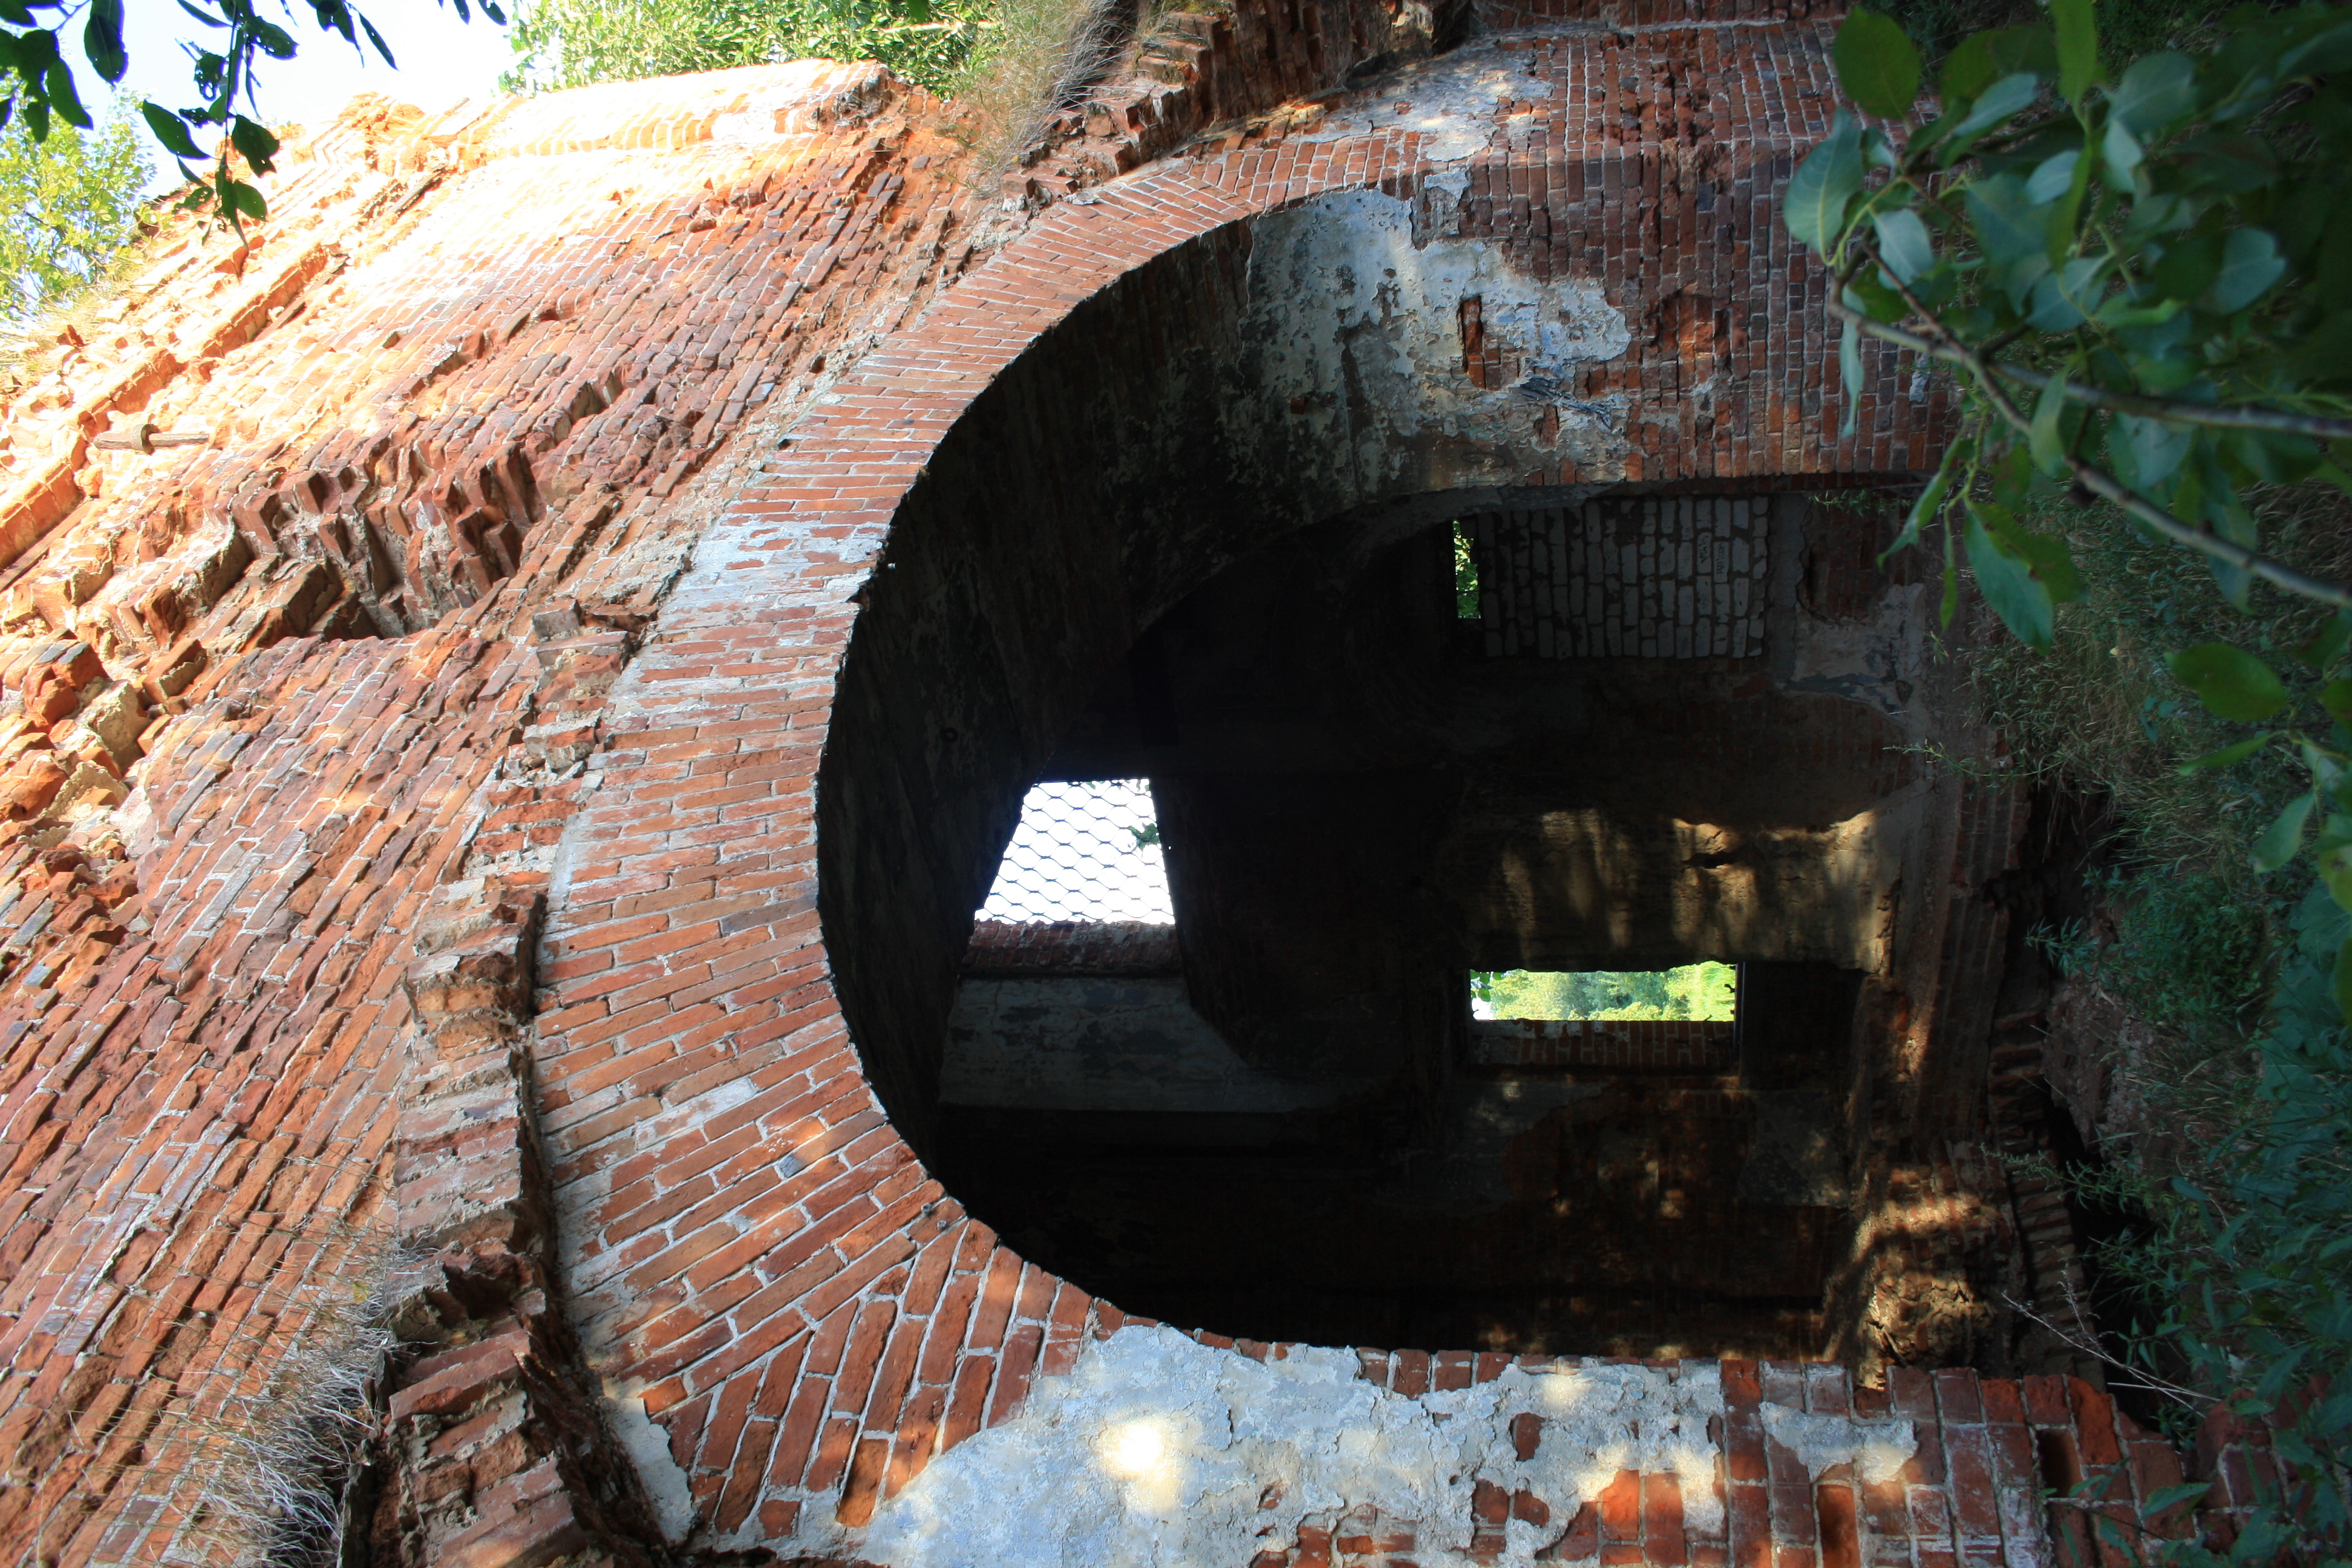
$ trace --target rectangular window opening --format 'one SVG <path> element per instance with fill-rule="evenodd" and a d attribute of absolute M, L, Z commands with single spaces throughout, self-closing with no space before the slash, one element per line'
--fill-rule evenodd
<path fill-rule="evenodd" d="M 1015 924 L 1130 922 L 1169 924 L 1174 919 L 1149 780 L 1129 779 L 1072 783 L 1040 783 L 1024 796 L 1020 820 L 976 920 Z"/>
<path fill-rule="evenodd" d="M 1457 520 L 1452 525 L 1454 594 L 1456 619 L 1475 622 L 1481 618 L 1479 574 L 1472 530 L 1467 523 Z"/>
<path fill-rule="evenodd" d="M 1565 971 L 1473 972 L 1469 975 L 1473 1017 L 1480 1020 L 1594 1021 L 1682 1020 L 1731 1022 L 1737 1017 L 1738 970 L 1734 964 L 1703 962 L 1663 970 L 1625 972 Z"/>

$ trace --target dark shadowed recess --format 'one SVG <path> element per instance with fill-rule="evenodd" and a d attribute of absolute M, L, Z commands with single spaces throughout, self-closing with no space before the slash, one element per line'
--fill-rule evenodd
<path fill-rule="evenodd" d="M 894 1121 L 959 1199 L 1026 1256 L 1134 1312 L 1253 1338 L 1623 1353 L 1820 1353 L 1824 1280 L 1845 1218 L 1844 1089 L 1855 1031 L 1854 919 L 1825 892 L 1818 837 L 1910 778 L 1885 719 L 1855 702 L 1776 687 L 1764 642 L 1688 635 L 1693 573 L 1722 623 L 1795 599 L 1802 507 L 1750 484 L 1654 492 L 1448 489 L 1460 459 L 1436 437 L 1365 456 L 1371 424 L 1315 437 L 1285 416 L 1243 328 L 1249 231 L 1237 225 L 1177 248 L 1084 302 L 974 401 L 900 508 L 844 665 L 819 782 L 820 904 L 835 984 L 865 1065 Z M 1149 963 L 1033 960 L 965 971 L 976 910 L 1034 780 L 1150 778 L 1176 904 L 1178 939 Z M 1519 581 L 1521 624 L 1536 604 L 1537 542 L 1748 530 L 1736 607 L 1730 562 L 1644 568 L 1680 643 L 1553 636 L 1498 643 L 1456 614 L 1452 539 L 1462 517 L 1487 520 L 1491 581 Z M 1742 963 L 1740 1023 L 1540 1040 L 1472 1024 L 1469 969 L 1663 968 L 1705 957 Z M 1575 620 L 1563 579 L 1547 616 Z"/>

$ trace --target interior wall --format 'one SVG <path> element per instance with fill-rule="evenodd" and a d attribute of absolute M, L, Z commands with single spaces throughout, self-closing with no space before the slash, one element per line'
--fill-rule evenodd
<path fill-rule="evenodd" d="M 1618 478 L 1630 452 L 1614 410 L 1576 412 L 1466 374 L 1460 304 L 1485 300 L 1484 350 L 1563 371 L 1625 353 L 1632 329 L 1602 289 L 1500 239 L 1447 237 L 1456 193 L 1357 190 L 1318 198 L 1183 243 L 1079 305 L 981 395 L 943 441 L 896 515 L 886 564 L 865 591 L 820 775 L 821 907 L 837 982 L 872 1077 L 897 1122 L 922 1146 L 957 956 L 1027 781 L 1130 646 L 1170 605 L 1224 565 L 1306 525 L 1391 497 L 1507 483 L 1568 468 Z"/>

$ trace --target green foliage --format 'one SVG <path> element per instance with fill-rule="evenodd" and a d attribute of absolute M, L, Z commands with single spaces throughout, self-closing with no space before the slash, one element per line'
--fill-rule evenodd
<path fill-rule="evenodd" d="M 296 37 L 261 15 L 253 0 L 178 0 L 179 10 L 203 28 L 199 42 L 180 42 L 191 63 L 191 83 L 197 103 L 177 110 L 143 100 L 139 110 L 152 134 L 177 160 L 190 189 L 182 205 L 192 211 L 209 205 L 231 227 L 266 216 L 266 205 L 257 189 L 234 175 L 230 149 L 256 174 L 271 171 L 278 141 L 262 121 L 238 110 L 257 110 L 255 57 L 290 62 L 299 48 Z M 68 53 L 78 41 L 84 60 L 106 84 L 121 82 L 130 66 L 121 0 L 0 0 L 0 126 L 20 117 L 36 142 L 47 142 L 55 121 L 85 132 L 96 129 L 79 96 Z M 362 35 L 389 66 L 394 58 L 373 26 L 346 0 L 307 0 L 316 26 L 356 48 Z M 471 0 L 494 23 L 506 20 L 496 0 Z M 462 21 L 469 19 L 468 0 L 448 0 Z M 191 166 L 209 157 L 214 168 L 206 174 Z M 65 30 L 78 16 L 83 22 L 77 37 Z M 204 144 L 207 127 L 216 148 L 208 153 Z"/>
<path fill-rule="evenodd" d="M 1454 595 L 1457 619 L 1475 621 L 1481 617 L 1479 576 L 1473 542 L 1468 529 L 1458 521 L 1453 527 L 1452 538 Z"/>
<path fill-rule="evenodd" d="M 1538 1020 L 1729 1020 L 1735 1016 L 1737 976 L 1735 968 L 1719 963 L 1701 963 L 1662 971 L 1634 972 L 1477 972 L 1472 975 L 1472 990 L 1489 1017 Z"/>
<path fill-rule="evenodd" d="M 2279 723 L 2200 756 L 2190 769 L 2228 769 L 2274 745 L 2304 760 L 2309 798 L 2284 801 L 2251 851 L 2255 866 L 2273 870 L 2298 853 L 2312 819 L 2321 880 L 2352 910 L 2352 737 L 2336 715 L 2352 712 L 2352 591 L 2260 552 L 2261 527 L 2246 499 L 2259 486 L 2305 479 L 2352 491 L 2326 442 L 2352 437 L 2352 6 L 2241 7 L 2219 46 L 2200 56 L 2160 50 L 2112 73 L 2102 58 L 2089 0 L 2053 0 L 2048 22 L 1971 37 L 1942 62 L 1938 117 L 1893 138 L 1844 114 L 1791 178 L 1785 222 L 1836 271 L 1831 312 L 1843 323 L 1841 362 L 1851 405 L 1862 393 L 1859 340 L 1873 336 L 1956 369 L 1965 405 L 1963 430 L 1910 515 L 1898 549 L 1944 528 L 1947 622 L 1956 603 L 1956 535 L 1988 605 L 2024 643 L 2045 652 L 2056 644 L 2058 612 L 2086 591 L 2068 539 L 2021 522 L 2060 488 L 2117 506 L 2136 528 L 2202 553 L 2224 597 L 2245 609 L 2258 580 L 2336 608 L 2338 624 L 2295 651 L 2310 679 L 2292 689 L 2271 661 L 2226 637 L 2170 652 L 2170 668 L 2218 721 Z M 1918 51 L 1899 26 L 1859 13 L 1840 29 L 1835 59 L 1848 95 L 1883 113 L 1923 69 Z"/>
<path fill-rule="evenodd" d="M 520 59 L 500 81 L 509 90 L 533 90 L 805 58 L 876 59 L 924 88 L 944 92 L 956 79 L 989 22 L 990 6 L 976 0 L 785 0 L 781 4 L 759 4 L 747 0 L 540 0 L 519 13 L 509 37 Z"/>
<path fill-rule="evenodd" d="M 1914 515 L 1906 544 L 1934 522 L 1966 531 L 1971 564 L 1992 608 L 2027 642 L 2048 647 L 2055 608 L 2079 595 L 2064 542 L 2003 522 L 2036 493 L 2066 484 L 2119 505 L 2137 524 L 2207 554 L 2226 594 L 2241 604 L 2257 575 L 2342 606 L 2352 590 L 2301 578 L 2259 552 L 2260 532 L 2242 499 L 2250 485 L 2313 477 L 2350 483 L 2322 444 L 2352 429 L 2352 210 L 2339 171 L 2352 163 L 2352 8 L 2312 5 L 2273 14 L 2242 8 L 2224 44 L 2202 58 L 2168 51 L 2138 58 L 2108 81 L 2088 0 L 2063 0 L 2050 22 L 1973 37 L 1943 61 L 1938 117 L 1895 137 L 1843 115 L 1790 180 L 1786 225 L 1834 268 L 1849 404 L 1862 392 L 1860 340 L 1873 336 L 1956 368 L 1968 414 L 1939 484 Z M 1839 32 L 1835 58 L 1847 93 L 1870 110 L 1900 119 L 1924 64 L 1909 37 L 1885 18 L 1857 12 Z"/>
<path fill-rule="evenodd" d="M 2042 941 L 2046 952 L 2066 973 L 2093 980 L 2113 993 L 2129 997 L 2134 1014 L 2148 1022 L 2193 1036 L 2241 1038 L 2253 1026 L 2267 995 L 2273 936 L 2264 906 L 2210 872 L 2181 868 L 2146 868 L 2137 873 L 2113 869 L 2094 882 L 2114 921 L 2115 938 L 2105 943 L 2082 924 Z"/>
<path fill-rule="evenodd" d="M 2289 942 L 2257 1047 L 2262 1068 L 2252 1108 L 2201 1180 L 2184 1176 L 2138 1194 L 2146 1228 L 2104 1249 L 2104 1262 L 2139 1281 L 2158 1308 L 2154 1321 L 2134 1324 L 2134 1363 L 2185 1364 L 2208 1389 L 2227 1390 L 2236 1413 L 2271 1422 L 2284 1480 L 2266 1493 L 2230 1550 L 2116 1532 L 2114 1544 L 2172 1564 L 2343 1563 L 2352 1545 L 2347 1482 L 2352 1482 L 2352 1301 L 2343 1287 L 2352 1269 L 2352 1033 L 2346 1030 L 2336 990 L 2336 961 L 2352 920 L 2315 886 L 2302 900 L 2287 923 Z"/>
<path fill-rule="evenodd" d="M 2098 24 L 2146 14 L 2052 0 L 2045 14 L 1958 40 L 1941 60 L 1932 120 L 1891 101 L 1926 66 L 1909 34 L 1856 16 L 1841 31 L 1835 58 L 1849 98 L 1898 125 L 1892 134 L 1844 118 L 1791 181 L 1790 228 L 1828 260 L 1848 395 L 1861 392 L 1860 340 L 1874 337 L 1948 368 L 1961 393 L 1963 428 L 1910 515 L 1901 546 L 1943 530 L 1949 622 L 1961 540 L 1985 600 L 2028 649 L 1979 658 L 1990 706 L 2023 753 L 2113 783 L 2140 862 L 2106 884 L 2113 942 L 2077 929 L 2047 943 L 2056 959 L 2158 1026 L 2158 1110 L 2187 1110 L 2184 1166 L 2146 1208 L 2151 1227 L 2114 1254 L 2150 1286 L 2157 1321 L 2136 1325 L 2135 1359 L 2187 1366 L 2204 1391 L 2278 1420 L 2286 1485 L 2258 1506 L 2230 1550 L 2118 1538 L 2116 1544 L 2180 1562 L 2344 1562 L 2352 1390 L 2352 590 L 2305 570 L 2345 544 L 2352 404 L 2352 7 L 2232 10 L 2219 35 L 2181 48 L 2116 47 Z M 2095 520 L 2099 501 L 2139 534 L 2201 555 L 2214 587 L 2192 594 L 2177 557 Z M 2265 543 L 2264 514 L 2321 513 L 2328 529 Z M 2195 10 L 2149 25 L 2148 40 L 2196 35 L 2207 18 Z"/>
<path fill-rule="evenodd" d="M 6 314 L 22 321 L 79 292 L 107 273 L 116 256 L 140 233 L 138 193 L 152 172 L 129 121 L 119 112 L 88 132 L 56 126 L 46 142 L 36 139 L 22 117 L 0 132 L 0 279 L 5 279 Z"/>

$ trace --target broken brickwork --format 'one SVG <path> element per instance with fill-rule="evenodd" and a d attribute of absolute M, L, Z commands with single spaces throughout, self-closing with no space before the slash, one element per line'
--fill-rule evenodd
<path fill-rule="evenodd" d="M 359 1294 L 394 1303 L 361 1469 L 319 1477 L 373 1562 L 507 1564 L 694 1559 L 1045 1562 L 1027 1531 L 1084 1493 L 1089 1527 L 1153 1535 L 1157 1489 L 1230 1468 L 1247 1528 L 1147 1561 L 1579 1561 L 2042 1563 L 2075 1525 L 2036 1489 L 2097 1474 L 2156 1486 L 2170 1452 L 2136 1437 L 2090 1386 L 1895 1371 L 1876 1395 L 1832 1369 L 1696 1360 L 1656 1370 L 1657 1398 L 1722 1400 L 1673 1466 L 1601 1477 L 1591 1498 L 1500 1480 L 1573 1448 L 1528 1410 L 1392 1494 L 1358 1469 L 1292 1496 L 1275 1469 L 1339 1408 L 1423 1434 L 1447 1405 L 1524 1377 L 1630 1377 L 1580 1362 L 1257 1345 L 1152 1328 L 1007 1248 L 926 1167 L 943 1026 L 994 850 L 1072 721 L 1159 616 L 1253 549 L 1337 521 L 1419 528 L 1459 509 L 1580 506 L 1596 485 L 1717 497 L 1894 481 L 1932 464 L 1947 395 L 1906 360 L 1872 355 L 1852 437 L 1816 307 L 1826 280 L 1774 222 L 1776 195 L 1832 105 L 1825 19 L 1788 12 L 1334 4 L 1163 15 L 1119 68 L 1048 118 L 1042 142 L 980 192 L 941 108 L 870 68 L 803 63 L 470 106 L 434 119 L 374 100 L 289 145 L 266 225 L 237 244 L 177 228 L 103 327 L 9 399 L 0 526 L 0 1555 L 45 1563 L 228 1560 L 252 1445 Z M 1851 1269 L 1857 1301 L 2012 1244 L 1999 1176 L 1920 1140 L 1983 1141 L 2007 913 L 1983 890 L 2019 858 L 2019 792 L 1930 781 L 1887 744 L 1895 678 L 1816 638 L 1812 667 L 1696 670 L 1706 698 L 1822 722 L 1760 773 L 1818 765 L 1859 812 L 1903 793 L 1916 890 L 1882 942 L 1876 889 L 1820 929 L 1868 961 L 1885 1215 L 1922 1221 Z M 1078 1447 L 1024 1470 L 1045 1418 L 1139 1356 L 1197 1382 L 1055 1429 Z M 1196 1379 L 1286 1394 L 1313 1390 L 1220 1448 Z M 1144 931 L 1057 944 L 1073 973 L 1171 967 L 1167 940 Z M 1829 563 L 1827 625 L 1869 629 L 1900 616 Z M 1913 1444 L 1895 1477 L 1808 1441 L 1895 1438 Z M 1748 851 L 1710 837 L 1677 862 L 1696 888 Z"/>

